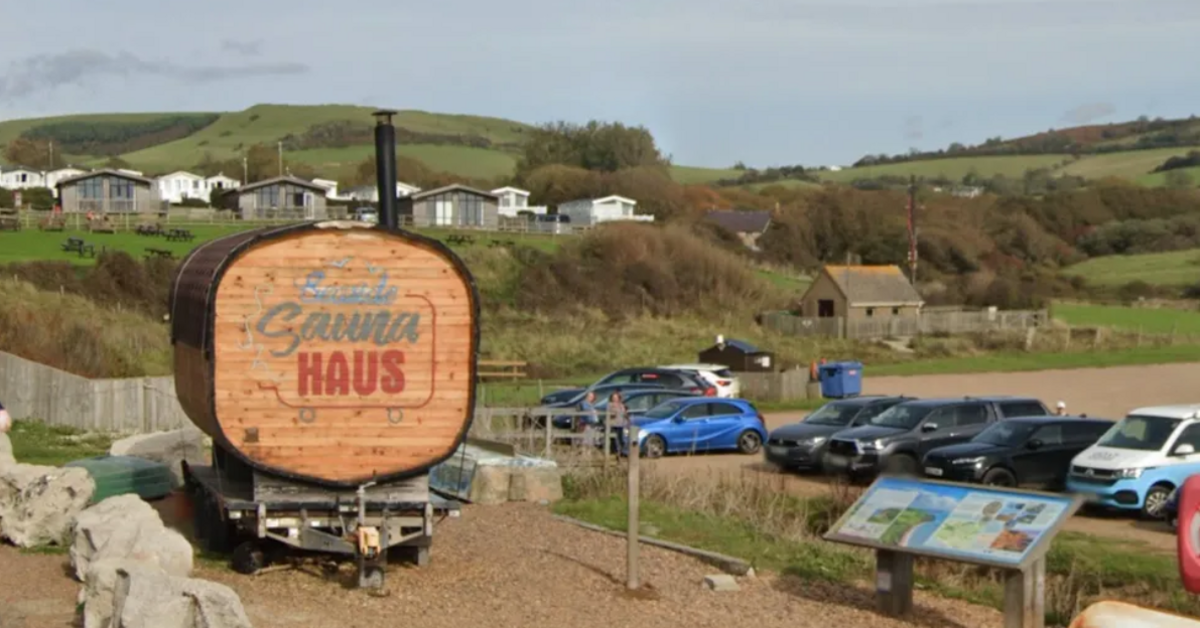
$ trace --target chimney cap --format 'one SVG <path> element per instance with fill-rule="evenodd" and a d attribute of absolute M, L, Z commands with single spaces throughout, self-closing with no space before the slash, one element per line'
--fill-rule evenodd
<path fill-rule="evenodd" d="M 372 114 L 380 124 L 391 122 L 391 117 L 398 114 L 396 110 L 381 109 L 376 111 Z"/>

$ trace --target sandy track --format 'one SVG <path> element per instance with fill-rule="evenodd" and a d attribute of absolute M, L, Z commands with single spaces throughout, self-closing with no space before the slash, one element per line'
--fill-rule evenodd
<path fill-rule="evenodd" d="M 993 610 L 916 592 L 917 614 L 912 624 L 876 616 L 870 586 L 836 586 L 769 574 L 741 581 L 741 592 L 713 593 L 702 588 L 702 578 L 716 570 L 684 556 L 644 545 L 642 550 L 644 582 L 651 588 L 633 597 L 624 591 L 624 541 L 554 520 L 543 507 L 516 504 L 495 507 L 467 507 L 461 520 L 448 520 L 437 528 L 432 565 L 424 570 L 394 566 L 388 574 L 389 596 L 377 598 L 342 586 L 353 572 L 343 571 L 341 580 L 324 578 L 318 571 L 284 571 L 250 578 L 204 563 L 194 575 L 228 584 L 239 593 L 255 628 L 292 628 L 299 626 L 373 627 L 400 625 L 413 628 L 450 626 L 611 628 L 617 626 L 673 627 L 678 626 L 725 628 L 732 622 L 768 628 L 826 627 L 831 626 L 885 628 L 919 625 L 939 628 L 1000 626 L 1003 618 Z M 78 588 L 63 571 L 66 556 L 27 556 L 8 546 L 0 548 L 0 625 L 26 628 L 67 627 Z"/>
<path fill-rule="evenodd" d="M 906 394 L 921 397 L 946 397 L 966 395 L 1020 395 L 1038 397 L 1050 407 L 1059 400 L 1065 401 L 1071 413 L 1083 412 L 1092 417 L 1118 419 L 1136 407 L 1200 402 L 1200 363 L 1012 373 L 992 373 L 870 378 L 868 368 L 864 382 L 864 394 Z M 819 476 L 788 474 L 783 478 L 777 469 L 763 462 L 761 455 L 714 454 L 691 457 L 673 457 L 654 462 L 654 468 L 670 473 L 701 474 L 749 473 L 771 478 L 797 494 L 819 495 L 827 491 L 827 481 Z M 1141 542 L 1160 550 L 1175 552 L 1175 538 L 1163 524 L 1120 515 L 1090 516 L 1080 515 L 1067 524 L 1068 530 Z M 766 413 L 769 430 L 803 418 L 805 412 Z"/>

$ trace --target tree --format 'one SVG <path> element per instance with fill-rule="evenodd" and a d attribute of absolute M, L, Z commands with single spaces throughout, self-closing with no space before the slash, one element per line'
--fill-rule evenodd
<path fill-rule="evenodd" d="M 602 123 L 594 120 L 582 126 L 561 122 L 541 126 L 533 131 L 524 146 L 517 170 L 519 180 L 540 167 L 551 165 L 563 165 L 598 171 L 613 172 L 627 168 L 646 167 L 666 168 L 670 162 L 658 149 L 650 132 L 643 127 L 627 127 L 620 123 Z"/>
<path fill-rule="evenodd" d="M 1191 175 L 1183 170 L 1174 169 L 1167 172 L 1165 176 L 1165 183 L 1168 188 L 1173 189 L 1185 189 L 1194 187 L 1194 181 Z"/>
<path fill-rule="evenodd" d="M 10 141 L 4 151 L 4 159 L 9 163 L 41 170 L 46 170 L 60 168 L 65 165 L 61 152 L 53 151 L 53 161 L 51 157 L 51 147 L 48 141 L 37 141 L 22 137 L 19 137 Z"/>

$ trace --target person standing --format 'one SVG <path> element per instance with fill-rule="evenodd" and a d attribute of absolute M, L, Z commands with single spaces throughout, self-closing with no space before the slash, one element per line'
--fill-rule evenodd
<path fill-rule="evenodd" d="M 596 396 L 595 392 L 589 390 L 581 402 L 579 408 L 581 415 L 576 418 L 576 432 L 584 434 L 583 444 L 593 444 L 596 442 L 595 435 L 595 428 L 599 423 L 598 414 L 596 408 Z"/>
<path fill-rule="evenodd" d="M 621 430 L 626 427 L 627 419 L 627 408 L 624 403 L 620 392 L 614 392 L 611 396 L 607 405 L 605 421 L 608 427 L 609 439 L 609 443 L 613 442 L 612 436 L 616 434 Z M 614 452 L 616 448 L 611 449 L 606 449 L 606 453 L 610 453 Z"/>
<path fill-rule="evenodd" d="M 1064 401 L 1061 400 L 1056 403 L 1056 409 L 1054 414 L 1057 416 L 1066 416 L 1066 405 Z"/>

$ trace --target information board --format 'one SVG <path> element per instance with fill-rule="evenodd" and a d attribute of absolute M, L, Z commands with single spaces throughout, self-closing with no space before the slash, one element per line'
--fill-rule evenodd
<path fill-rule="evenodd" d="M 826 540 L 1013 569 L 1020 569 L 1026 561 L 1041 555 L 1058 529 L 1079 508 L 1080 500 L 1074 496 L 895 477 L 882 477 L 877 479 L 825 536 Z"/>

